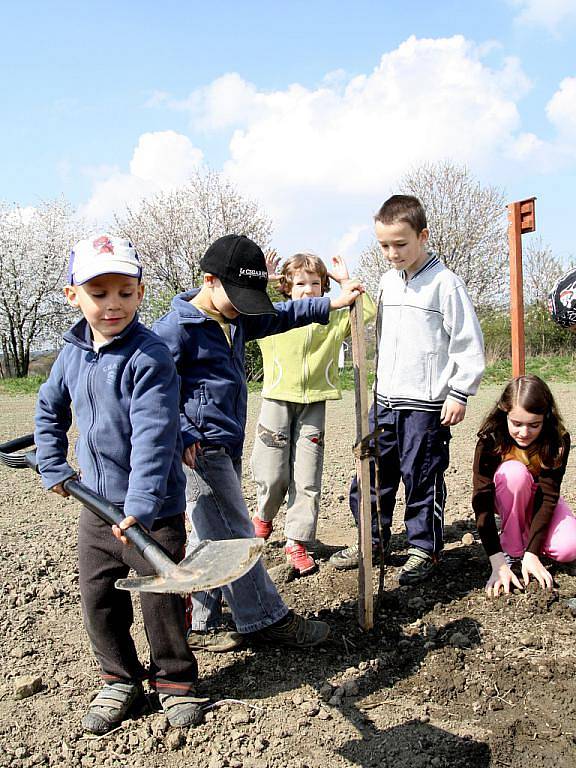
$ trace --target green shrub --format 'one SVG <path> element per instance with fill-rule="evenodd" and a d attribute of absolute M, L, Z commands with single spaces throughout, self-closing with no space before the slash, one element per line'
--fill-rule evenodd
<path fill-rule="evenodd" d="M 541 356 L 526 357 L 526 372 L 535 374 L 547 382 L 576 383 L 576 355 L 547 355 Z M 487 365 L 482 384 L 505 384 L 512 376 L 511 360 L 507 360 L 497 360 Z"/>
<path fill-rule="evenodd" d="M 548 355 L 563 355 L 576 353 L 576 335 L 553 322 L 549 314 L 546 306 L 540 303 L 534 303 L 526 308 L 524 322 L 526 355 L 536 357 Z M 496 361 L 509 359 L 511 355 L 511 323 L 508 308 L 491 309 L 483 308 L 478 313 L 484 337 L 487 363 L 491 364 Z"/>
<path fill-rule="evenodd" d="M 263 365 L 262 354 L 259 346 L 256 341 L 249 341 L 245 347 L 245 365 L 246 377 L 249 382 L 261 382 L 263 378 Z"/>
<path fill-rule="evenodd" d="M 0 379 L 0 394 L 16 395 L 25 394 L 33 394 L 37 393 L 40 387 L 46 379 L 46 376 L 40 375 L 35 375 L 21 378 L 6 378 Z"/>

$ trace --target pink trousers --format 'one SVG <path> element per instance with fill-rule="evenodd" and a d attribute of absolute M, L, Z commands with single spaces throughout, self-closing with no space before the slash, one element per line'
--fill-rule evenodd
<path fill-rule="evenodd" d="M 528 540 L 533 511 L 533 505 L 537 484 L 524 464 L 519 461 L 512 460 L 501 463 L 494 476 L 496 499 L 496 508 L 501 520 L 500 543 L 504 552 L 513 557 L 523 557 Z M 568 562 L 576 560 L 576 518 L 565 501 L 560 497 L 551 518 L 542 548 L 541 553 L 558 562 Z"/>

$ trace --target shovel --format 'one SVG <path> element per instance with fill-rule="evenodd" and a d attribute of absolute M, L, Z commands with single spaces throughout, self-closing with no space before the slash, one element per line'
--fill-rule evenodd
<path fill-rule="evenodd" d="M 136 577 L 117 580 L 115 586 L 120 589 L 144 592 L 187 594 L 200 591 L 206 591 L 229 584 L 245 575 L 259 560 L 263 549 L 263 540 L 256 538 L 235 539 L 216 541 L 202 541 L 177 565 L 138 523 L 122 531 L 141 556 L 154 568 L 156 576 Z M 70 477 L 61 484 L 65 490 L 109 525 L 119 525 L 125 516 L 120 509 L 75 479 Z M 30 468 L 38 471 L 35 451 L 15 453 L 34 446 L 34 436 L 30 434 L 0 445 L 0 463 L 12 468 Z"/>

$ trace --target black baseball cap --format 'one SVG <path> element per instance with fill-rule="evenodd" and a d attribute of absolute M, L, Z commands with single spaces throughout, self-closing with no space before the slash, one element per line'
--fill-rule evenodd
<path fill-rule="evenodd" d="M 568 272 L 559 279 L 550 293 L 548 297 L 548 307 L 553 320 L 558 324 L 563 327 L 571 328 L 576 326 L 576 269 Z"/>
<path fill-rule="evenodd" d="M 226 235 L 212 243 L 200 261 L 200 267 L 203 271 L 218 276 L 230 301 L 239 312 L 246 315 L 277 314 L 267 294 L 268 273 L 264 254 L 257 244 L 244 235 Z"/>

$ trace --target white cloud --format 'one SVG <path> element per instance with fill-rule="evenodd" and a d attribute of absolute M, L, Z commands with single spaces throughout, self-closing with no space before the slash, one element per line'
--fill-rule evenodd
<path fill-rule="evenodd" d="M 552 32 L 557 32 L 562 25 L 576 21 L 576 3 L 572 0 L 509 0 L 512 6 L 519 9 L 519 13 L 517 17 L 518 22 L 526 25 L 543 27 Z"/>
<path fill-rule="evenodd" d="M 144 105 L 151 108 L 164 107 L 177 111 L 189 112 L 195 129 L 206 131 L 217 131 L 248 122 L 265 107 L 265 96 L 258 93 L 256 87 L 242 79 L 239 74 L 233 72 L 224 74 L 211 83 L 192 92 L 187 98 L 179 100 L 171 97 L 167 92 L 155 91 Z"/>
<path fill-rule="evenodd" d="M 342 255 L 348 262 L 353 256 L 354 252 L 358 250 L 358 246 L 366 235 L 372 235 L 372 226 L 365 223 L 358 225 L 351 225 L 349 228 L 336 242 L 334 250 L 334 254 Z"/>
<path fill-rule="evenodd" d="M 136 147 L 129 165 L 129 172 L 125 173 L 114 167 L 106 166 L 85 169 L 85 174 L 95 179 L 91 199 L 81 208 L 80 214 L 89 220 L 101 224 L 107 224 L 115 212 L 121 213 L 127 205 L 135 206 L 145 197 L 183 185 L 194 171 L 203 161 L 203 152 L 194 146 L 188 137 L 170 130 L 161 132 L 142 134 Z"/>
<path fill-rule="evenodd" d="M 576 77 L 568 77 L 561 82 L 559 88 L 547 105 L 546 112 L 549 119 L 554 125 L 560 135 L 570 138 L 576 143 Z"/>
<path fill-rule="evenodd" d="M 510 150 L 510 154 L 513 159 L 523 162 L 541 152 L 542 152 L 546 145 L 541 139 L 533 133 L 528 132 L 520 134 L 513 144 Z"/>
<path fill-rule="evenodd" d="M 203 155 L 201 150 L 193 146 L 189 138 L 173 131 L 160 132 L 143 134 L 140 138 L 130 163 L 130 172 L 133 177 L 152 182 L 162 188 L 178 186 L 186 182 L 192 173 L 202 163 Z"/>
<path fill-rule="evenodd" d="M 295 84 L 282 91 L 262 92 L 236 75 L 226 80 L 227 99 L 236 107 L 222 116 L 222 78 L 188 97 L 193 125 L 221 127 L 228 121 L 233 127 L 225 171 L 244 190 L 263 201 L 280 220 L 293 216 L 293 210 L 306 204 L 306 195 L 323 193 L 328 196 L 349 195 L 372 199 L 371 210 L 387 186 L 410 166 L 447 158 L 477 166 L 491 162 L 495 154 L 508 152 L 521 125 L 516 100 L 531 87 L 517 59 L 507 58 L 500 69 L 489 68 L 482 60 L 485 51 L 459 36 L 446 39 L 418 39 L 411 37 L 392 52 L 385 54 L 373 72 L 343 82 L 327 80 L 314 90 Z"/>
<path fill-rule="evenodd" d="M 262 91 L 236 73 L 227 73 L 180 101 L 165 93 L 156 93 L 148 104 L 189 113 L 192 130 L 218 135 L 218 141 L 228 140 L 228 155 L 222 168 L 242 192 L 259 201 L 274 221 L 277 245 L 284 251 L 306 249 L 330 255 L 339 251 L 349 257 L 366 246 L 371 230 L 371 214 L 394 189 L 394 184 L 405 171 L 419 164 L 447 160 L 468 164 L 474 172 L 501 184 L 521 167 L 545 172 L 576 156 L 575 112 L 576 78 L 566 78 L 548 104 L 547 115 L 557 135 L 548 142 L 522 125 L 517 103 L 532 87 L 517 58 L 503 58 L 499 67 L 487 63 L 500 52 L 492 41 L 477 46 L 461 36 L 441 39 L 409 39 L 383 56 L 373 71 L 352 78 L 341 71 L 329 73 L 314 89 L 295 83 L 279 91 Z M 169 131 L 141 136 L 127 173 L 108 169 L 95 180 L 94 193 L 84 213 L 100 216 L 138 201 L 143 195 L 181 184 L 202 159 L 202 152 L 185 136 Z"/>
<path fill-rule="evenodd" d="M 545 109 L 547 117 L 551 125 L 555 130 L 555 135 L 549 140 L 545 140 L 530 132 L 519 134 L 512 147 L 510 154 L 513 159 L 523 163 L 529 163 L 534 170 L 541 173 L 549 173 L 568 170 L 576 159 L 576 77 L 569 77 L 562 80 L 557 90 L 548 102 Z"/>

